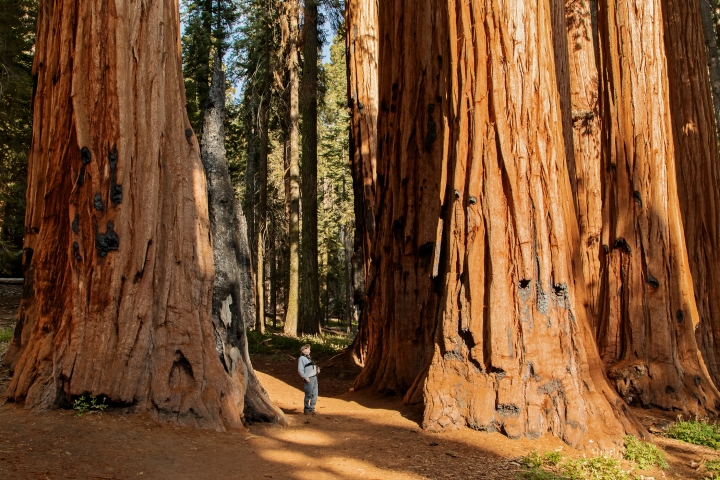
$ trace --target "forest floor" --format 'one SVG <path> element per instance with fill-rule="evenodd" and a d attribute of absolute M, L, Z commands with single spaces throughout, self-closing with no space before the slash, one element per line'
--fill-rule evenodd
<path fill-rule="evenodd" d="M 537 440 L 510 440 L 498 433 L 483 433 L 467 429 L 445 434 L 430 434 L 419 429 L 420 409 L 403 406 L 400 398 L 379 397 L 363 391 L 349 392 L 353 377 L 344 366 L 330 362 L 320 375 L 320 397 L 315 416 L 302 416 L 302 389 L 295 370 L 297 358 L 285 353 L 253 355 L 253 364 L 270 396 L 287 415 L 289 427 L 255 424 L 245 429 L 228 432 L 189 429 L 156 422 L 145 416 L 119 410 L 88 413 L 78 417 L 74 410 L 56 410 L 38 413 L 27 411 L 12 403 L 0 405 L 0 479 L 121 479 L 140 478 L 163 479 L 441 479 L 517 479 L 522 469 L 520 459 L 533 451 L 544 452 L 559 450 L 573 458 L 581 454 L 550 436 Z M 649 478 L 704 479 L 703 462 L 720 457 L 716 451 L 657 436 L 655 440 L 666 452 L 670 467 L 664 471 L 635 472 Z M 19 288 L 0 285 L 0 331 L 12 325 L 19 298 Z M 674 420 L 669 413 L 652 410 L 635 410 L 648 427 Z M 7 369 L 0 372 L 0 400 L 9 382 Z M 0 343 L 0 355 L 6 347 Z"/>

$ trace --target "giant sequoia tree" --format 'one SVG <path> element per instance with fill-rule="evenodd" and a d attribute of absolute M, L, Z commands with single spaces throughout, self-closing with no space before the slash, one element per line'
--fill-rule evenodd
<path fill-rule="evenodd" d="M 718 267 L 717 150 L 699 3 L 664 0 L 637 2 L 543 0 L 532 6 L 522 1 L 432 2 L 417 4 L 400 0 L 379 4 L 377 44 L 371 34 L 375 2 L 359 0 L 348 4 L 348 28 L 353 164 L 357 193 L 356 209 L 364 250 L 367 303 L 356 345 L 365 367 L 356 384 L 405 394 L 406 402 L 425 402 L 424 427 L 438 430 L 461 426 L 502 431 L 511 436 L 534 436 L 550 431 L 576 446 L 593 439 L 602 442 L 638 428 L 614 390 L 630 403 L 703 414 L 717 412 L 718 294 L 710 276 Z M 377 125 L 362 100 L 377 78 L 379 86 Z M 378 48 L 378 70 L 373 70 L 375 44 Z"/>
<path fill-rule="evenodd" d="M 406 392 L 406 402 L 425 401 L 424 427 L 435 430 L 469 426 L 480 429 L 500 430 L 511 436 L 535 436 L 550 431 L 574 445 L 587 446 L 590 439 L 606 447 L 624 431 L 636 428 L 623 412 L 621 401 L 605 381 L 588 323 L 583 282 L 577 283 L 574 272 L 580 270 L 577 229 L 566 162 L 555 71 L 549 0 L 531 6 L 525 2 L 432 2 L 424 4 L 400 0 L 379 4 L 379 100 L 376 201 L 364 196 L 374 213 L 374 235 L 365 222 L 365 230 L 374 238 L 366 255 L 368 301 L 365 327 L 369 332 L 365 368 L 356 383 L 387 391 Z M 348 25 L 350 39 L 355 26 Z"/>
<path fill-rule="evenodd" d="M 24 301 L 11 359 L 15 371 L 7 395 L 36 409 L 65 404 L 82 393 L 105 396 L 111 401 L 135 406 L 180 423 L 228 428 L 240 424 L 248 380 L 244 353 L 230 343 L 216 348 L 216 331 L 226 341 L 238 326 L 223 320 L 213 325 L 211 310 L 214 273 L 205 180 L 197 142 L 185 111 L 185 100 L 180 58 L 178 6 L 174 0 L 147 3 L 123 1 L 98 3 L 90 0 L 44 1 L 40 9 L 34 72 L 38 80 L 35 102 L 35 124 L 29 167 L 25 262 L 29 266 Z"/>

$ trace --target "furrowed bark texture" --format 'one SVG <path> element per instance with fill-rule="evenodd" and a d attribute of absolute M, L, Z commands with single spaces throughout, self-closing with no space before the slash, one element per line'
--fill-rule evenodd
<path fill-rule="evenodd" d="M 582 269 L 590 314 L 588 319 L 596 329 L 600 294 L 600 240 L 603 226 L 602 211 L 602 176 L 600 154 L 601 119 L 599 113 L 599 102 L 598 63 L 592 17 L 596 4 L 587 0 L 565 0 L 565 23 L 567 31 L 571 110 L 574 155 L 567 160 L 575 165 L 569 169 L 574 193 L 580 237 L 579 249 L 581 253 Z"/>
<path fill-rule="evenodd" d="M 720 212 L 718 201 L 720 182 L 720 168 L 712 99 L 706 59 L 705 39 L 702 32 L 701 4 L 706 0 L 663 0 L 665 31 L 665 43 L 667 50 L 670 99 L 678 192 L 684 232 L 696 303 L 700 323 L 695 333 L 707 367 L 716 386 L 720 384 L 719 346 L 716 339 L 720 339 L 720 290 L 713 276 L 720 271 Z"/>
<path fill-rule="evenodd" d="M 35 123 L 30 158 L 27 222 L 31 237 L 36 317 L 26 346 L 16 365 L 7 395 L 31 409 L 67 405 L 77 394 L 105 395 L 109 400 L 147 410 L 161 418 L 187 424 L 214 427 L 240 426 L 244 399 L 237 382 L 226 373 L 218 359 L 210 314 L 214 273 L 211 248 L 205 180 L 196 141 L 187 119 L 180 56 L 178 3 L 168 0 L 150 3 L 120 1 L 108 2 L 54 0 L 41 3 L 34 70 L 38 80 L 34 106 Z"/>
<path fill-rule="evenodd" d="M 240 207 L 234 196 L 234 190 L 230 179 L 224 144 L 225 138 L 224 126 L 225 114 L 225 77 L 222 67 L 222 60 L 217 55 L 214 60 L 213 76 L 203 123 L 203 136 L 201 142 L 201 156 L 207 180 L 209 215 L 213 243 L 212 247 L 215 272 L 212 302 L 212 320 L 217 354 L 226 371 L 236 382 L 245 399 L 244 411 L 246 419 L 253 421 L 284 421 L 284 415 L 271 401 L 259 382 L 252 367 L 248 351 L 246 328 L 255 322 L 255 295 L 246 223 Z"/>
<path fill-rule="evenodd" d="M 346 4 L 346 35 L 348 74 L 348 94 L 350 110 L 350 157 L 353 180 L 354 206 L 356 225 L 352 259 L 353 303 L 364 311 L 365 303 L 365 280 L 369 274 L 371 260 L 369 255 L 376 231 L 375 226 L 377 175 L 377 150 L 378 146 L 377 125 L 379 100 L 378 95 L 378 5 L 376 0 L 348 0 Z M 364 364 L 370 335 L 365 315 L 362 314 L 358 332 L 353 343 L 353 354 L 359 363 Z"/>
<path fill-rule="evenodd" d="M 289 97 L 289 182 L 290 190 L 289 201 L 290 205 L 289 212 L 288 240 L 289 246 L 289 275 L 287 305 L 285 314 L 284 333 L 288 335 L 296 336 L 298 324 L 299 280 L 299 215 L 300 211 L 299 164 L 299 82 L 298 41 L 298 19 L 299 9 L 298 0 L 286 0 L 285 5 L 285 13 L 288 25 L 288 43 Z"/>
<path fill-rule="evenodd" d="M 633 2 L 600 1 L 600 35 L 604 62 L 602 84 L 604 199 L 602 246 L 605 253 L 602 279 L 602 309 L 597 335 L 599 350 L 618 391 L 628 403 L 672 409 L 700 415 L 714 412 L 718 395 L 699 352 L 695 332 L 699 320 L 678 199 L 674 139 L 670 108 L 661 4 L 659 0 L 640 0 Z"/>
<path fill-rule="evenodd" d="M 424 424 L 429 429 L 447 429 L 466 425 L 480 429 L 497 429 L 512 437 L 541 435 L 548 431 L 575 447 L 610 449 L 624 431 L 641 431 L 637 424 L 624 416 L 622 403 L 605 381 L 586 318 L 584 284 L 575 285 L 574 271 L 579 269 L 578 238 L 563 139 L 552 42 L 550 1 L 542 1 L 535 5 L 519 2 L 500 3 L 491 1 L 471 5 L 449 1 L 451 101 L 451 133 L 448 153 L 443 160 L 448 180 L 443 206 L 447 209 L 444 241 L 442 319 L 439 341 L 424 389 L 426 406 Z M 484 19 L 481 32 L 471 33 L 479 27 L 478 19 Z"/>
<path fill-rule="evenodd" d="M 491 0 L 474 2 L 396 0 L 379 4 L 379 96 L 376 237 L 369 254 L 367 326 L 369 333 L 367 360 L 356 385 L 372 385 L 376 390 L 406 392 L 405 402 L 425 401 L 424 427 L 432 431 L 463 427 L 502 432 L 511 437 L 534 437 L 550 432 L 578 448 L 612 449 L 625 431 L 641 433 L 643 429 L 623 413 L 624 405 L 606 382 L 585 313 L 583 281 L 576 288 L 573 271 L 580 268 L 577 230 L 565 154 L 555 73 L 550 0 L 533 5 L 521 1 L 501 2 Z"/>
<path fill-rule="evenodd" d="M 300 261 L 300 306 L 298 328 L 298 333 L 309 334 L 319 334 L 321 315 L 319 301 L 318 239 L 317 166 L 317 104 L 318 82 L 317 61 L 318 39 L 318 7 L 317 0 L 305 0 L 304 11 L 304 23 L 302 85 L 301 106 L 302 120 L 302 155 L 300 184 L 302 204 L 302 221 Z"/>

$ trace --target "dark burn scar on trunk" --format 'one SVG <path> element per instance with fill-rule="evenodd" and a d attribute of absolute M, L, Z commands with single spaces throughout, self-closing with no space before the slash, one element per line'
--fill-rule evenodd
<path fill-rule="evenodd" d="M 91 161 L 91 154 L 89 149 L 85 145 L 81 149 L 81 155 L 82 165 L 80 169 L 80 173 L 77 182 L 77 186 L 83 186 L 85 181 L 85 171 L 86 167 Z"/>
<path fill-rule="evenodd" d="M 678 309 L 680 310 L 677 310 L 676 316 L 678 324 L 682 324 L 682 323 L 684 319 L 684 312 L 682 309 Z"/>
<path fill-rule="evenodd" d="M 89 149 L 86 146 L 82 147 L 81 152 L 82 164 L 85 165 L 89 164 L 91 161 L 91 154 Z"/>
<path fill-rule="evenodd" d="M 74 218 L 71 224 L 72 231 L 75 233 L 79 233 L 79 214 L 75 213 Z"/>
<path fill-rule="evenodd" d="M 432 116 L 435 109 L 435 104 L 430 103 L 427 108 L 428 113 L 427 132 L 425 140 L 425 150 L 429 152 L 437 138 L 437 125 Z"/>
<path fill-rule="evenodd" d="M 192 145 L 192 141 L 193 131 L 191 128 L 189 128 L 185 130 L 185 138 L 189 145 Z"/>
<path fill-rule="evenodd" d="M 78 242 L 73 242 L 73 246 L 72 244 L 74 256 L 75 258 L 78 262 L 83 260 L 83 259 L 79 252 L 79 246 Z"/>
<path fill-rule="evenodd" d="M 630 254 L 631 253 L 631 249 L 629 245 L 625 239 L 621 237 L 617 239 L 614 243 L 613 248 L 617 249 L 618 248 L 623 249 L 626 253 Z"/>
<path fill-rule="evenodd" d="M 657 289 L 660 285 L 660 283 L 652 274 L 648 273 L 647 278 L 647 283 L 653 287 L 655 289 Z"/>
<path fill-rule="evenodd" d="M 122 202 L 122 185 L 117 184 L 117 175 L 118 153 L 117 148 L 115 144 L 109 154 L 110 174 L 110 199 L 114 206 L 116 206 Z"/>
<path fill-rule="evenodd" d="M 106 232 L 102 233 L 96 232 L 96 240 L 95 245 L 100 257 L 105 257 L 111 251 L 119 250 L 119 238 L 117 234 L 114 230 L 114 225 L 111 221 L 107 223 Z"/>
<path fill-rule="evenodd" d="M 94 196 L 93 204 L 95 209 L 98 211 L 103 211 L 104 209 L 101 193 L 96 193 Z"/>

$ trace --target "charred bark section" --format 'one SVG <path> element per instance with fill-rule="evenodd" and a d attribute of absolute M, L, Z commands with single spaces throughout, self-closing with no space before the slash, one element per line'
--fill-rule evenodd
<path fill-rule="evenodd" d="M 671 409 L 702 415 L 715 412 L 720 399 L 701 357 L 695 335 L 699 319 L 681 215 L 676 168 L 677 145 L 690 155 L 692 148 L 673 132 L 666 54 L 679 60 L 683 48 L 693 48 L 686 42 L 683 46 L 672 33 L 663 29 L 664 22 L 677 22 L 672 13 L 667 19 L 660 0 L 648 0 L 631 5 L 610 1 L 599 2 L 602 53 L 601 110 L 603 119 L 602 154 L 604 199 L 602 244 L 605 251 L 602 273 L 602 299 L 597 335 L 599 349 L 613 383 L 628 403 Z M 692 74 L 692 66 L 677 62 L 677 75 Z M 681 171 L 692 167 L 687 165 L 677 167 Z M 694 52 L 687 60 L 698 60 Z M 678 310 L 684 312 L 678 323 Z M 667 51 L 664 34 L 670 47 Z"/>
<path fill-rule="evenodd" d="M 255 294 L 245 220 L 240 206 L 236 200 L 229 174 L 224 145 L 225 97 L 225 79 L 221 59 L 216 55 L 213 70 L 213 76 L 203 123 L 203 136 L 201 146 L 201 156 L 207 180 L 209 216 L 213 242 L 213 255 L 215 274 L 212 302 L 212 314 L 217 354 L 226 371 L 237 384 L 245 399 L 244 412 L 246 421 L 276 421 L 285 422 L 283 413 L 273 404 L 259 382 L 252 367 L 248 352 L 246 328 L 255 324 Z"/>
<path fill-rule="evenodd" d="M 32 233 L 27 240 L 26 256 L 31 274 L 23 310 L 25 328 L 32 328 L 17 360 L 8 394 L 13 401 L 23 401 L 27 409 L 68 405 L 79 394 L 104 395 L 112 402 L 131 405 L 173 422 L 218 428 L 239 426 L 244 405 L 242 392 L 218 360 L 211 318 L 213 270 L 205 179 L 196 141 L 187 118 L 180 55 L 178 6 L 169 0 L 149 4 L 78 0 L 41 2 L 34 69 L 38 82 L 34 104 L 35 120 L 29 167 L 27 226 Z M 98 234 L 108 235 L 111 223 L 115 238 L 98 239 Z M 103 209 L 95 208 L 96 193 Z M 122 202 L 117 195 L 122 184 Z"/>

